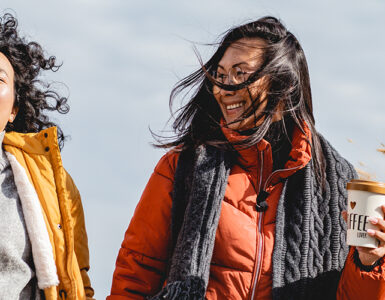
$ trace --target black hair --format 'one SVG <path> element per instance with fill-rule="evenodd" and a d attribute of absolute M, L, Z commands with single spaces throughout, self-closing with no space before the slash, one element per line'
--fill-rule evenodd
<path fill-rule="evenodd" d="M 14 73 L 14 84 L 15 96 L 14 107 L 18 109 L 16 117 L 12 123 L 8 123 L 5 128 L 6 132 L 13 131 L 24 133 L 38 132 L 48 127 L 57 126 L 58 132 L 58 138 L 60 149 L 64 146 L 65 137 L 61 128 L 49 119 L 47 112 L 57 111 L 62 114 L 68 113 L 69 109 L 66 97 L 61 97 L 48 83 L 44 82 L 39 78 L 41 71 L 48 70 L 55 72 L 59 69 L 61 65 L 56 63 L 56 57 L 52 56 L 46 57 L 42 48 L 37 42 L 27 40 L 19 35 L 17 19 L 11 13 L 6 13 L 0 19 L 0 52 L 6 56 L 12 66 Z"/>
<path fill-rule="evenodd" d="M 271 128 L 278 128 L 272 125 L 274 116 L 278 111 L 282 114 L 282 118 L 279 122 L 281 130 L 285 132 L 286 138 L 291 134 L 286 132 L 287 124 L 295 124 L 304 133 L 304 121 L 310 129 L 311 136 L 308 140 L 312 149 L 312 159 L 315 166 L 317 179 L 324 181 L 325 162 L 315 125 L 308 67 L 304 52 L 298 40 L 279 20 L 271 16 L 267 16 L 246 24 L 232 28 L 225 33 L 217 49 L 211 58 L 205 63 L 201 63 L 201 68 L 179 81 L 171 92 L 170 99 L 170 108 L 177 96 L 183 91 L 196 90 L 188 103 L 178 110 L 173 126 L 176 136 L 163 140 L 158 136 L 154 136 L 159 143 L 155 146 L 166 148 L 178 146 L 178 150 L 188 147 L 194 147 L 200 144 L 209 144 L 234 150 L 234 144 L 243 147 L 249 147 L 255 144 L 265 137 Z M 213 92 L 214 84 L 223 89 L 232 91 L 247 88 L 250 84 L 265 76 L 268 80 L 266 91 L 267 103 L 260 114 L 254 118 L 255 124 L 259 124 L 245 140 L 231 144 L 223 135 L 220 122 L 222 117 L 221 110 L 214 97 Z M 249 39 L 257 38 L 264 40 L 262 64 L 244 83 L 229 85 L 219 82 L 213 75 L 216 71 L 219 63 L 228 47 L 244 38 Z M 252 99 L 252 104 L 236 122 L 252 116 L 261 104 L 259 92 L 256 99 Z M 276 132 L 276 138 L 282 138 L 282 133 L 275 131 L 269 134 L 269 140 L 273 140 Z"/>

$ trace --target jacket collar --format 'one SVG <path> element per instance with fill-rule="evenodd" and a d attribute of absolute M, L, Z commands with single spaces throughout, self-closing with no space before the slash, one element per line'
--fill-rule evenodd
<path fill-rule="evenodd" d="M 4 137 L 3 144 L 5 147 L 9 146 L 19 148 L 28 153 L 33 154 L 47 154 L 47 149 L 59 149 L 57 137 L 57 127 L 51 127 L 41 131 L 37 133 L 22 133 L 11 131 L 13 132 L 7 132 Z"/>
<path fill-rule="evenodd" d="M 311 132 L 307 124 L 303 121 L 303 133 L 298 126 L 295 126 L 293 130 L 292 141 L 292 148 L 289 154 L 289 159 L 285 164 L 284 169 L 275 171 L 270 180 L 274 183 L 281 178 L 286 178 L 293 174 L 300 169 L 307 165 L 311 159 Z M 263 139 L 252 147 L 245 149 L 237 149 L 242 158 L 242 163 L 249 167 L 253 166 L 259 158 L 258 152 L 263 152 L 267 150 L 271 150 L 271 145 L 267 140 Z M 238 132 L 230 129 L 226 127 L 222 127 L 222 130 L 226 138 L 231 142 L 238 142 L 244 140 L 247 136 L 243 136 Z"/>

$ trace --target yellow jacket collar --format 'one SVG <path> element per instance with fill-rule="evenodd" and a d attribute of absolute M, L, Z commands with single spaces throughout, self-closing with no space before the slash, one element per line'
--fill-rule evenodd
<path fill-rule="evenodd" d="M 49 150 L 54 148 L 59 149 L 57 137 L 57 127 L 51 127 L 41 131 L 37 133 L 30 133 L 8 132 L 6 133 L 3 142 L 3 146 L 10 146 L 19 148 L 28 153 L 33 154 L 46 154 Z"/>

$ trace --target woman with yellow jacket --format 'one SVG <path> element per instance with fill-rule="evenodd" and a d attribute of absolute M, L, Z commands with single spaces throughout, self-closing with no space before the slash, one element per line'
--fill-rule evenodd
<path fill-rule="evenodd" d="M 61 97 L 39 78 L 42 70 L 50 70 L 55 71 L 59 68 L 53 56 L 46 58 L 40 45 L 35 42 L 28 42 L 19 36 L 16 19 L 11 14 L 5 14 L 0 20 L 0 140 L 2 144 L 0 153 L 0 299 L 92 299 L 94 293 L 87 272 L 89 268 L 89 252 L 83 210 L 79 193 L 73 181 L 62 165 L 60 150 L 64 142 L 64 133 L 51 122 L 45 112 L 52 111 L 67 113 L 69 109 L 66 98 Z"/>

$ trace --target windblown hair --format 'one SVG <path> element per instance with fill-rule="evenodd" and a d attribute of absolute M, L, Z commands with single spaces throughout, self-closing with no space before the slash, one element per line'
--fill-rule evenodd
<path fill-rule="evenodd" d="M 312 98 L 308 68 L 304 52 L 295 36 L 285 28 L 283 24 L 276 18 L 268 16 L 246 24 L 228 30 L 224 35 L 215 53 L 205 64 L 201 61 L 201 68 L 179 81 L 171 92 L 170 99 L 170 108 L 177 96 L 185 91 L 195 91 L 188 103 L 178 110 L 173 124 L 173 128 L 176 135 L 170 140 L 162 140 L 158 138 L 158 147 L 168 148 L 178 146 L 180 150 L 189 147 L 195 147 L 201 144 L 209 144 L 233 149 L 234 144 L 243 147 L 251 147 L 269 134 L 270 140 L 281 139 L 283 135 L 289 138 L 291 133 L 286 131 L 289 123 L 291 128 L 296 125 L 305 133 L 303 126 L 305 122 L 311 132 L 312 157 L 317 171 L 317 178 L 323 182 L 325 168 L 324 159 L 315 125 L 313 113 Z M 263 77 L 268 79 L 266 90 L 267 105 L 257 117 L 255 113 L 261 105 L 261 92 L 252 100 L 252 104 L 236 122 L 254 115 L 255 124 L 261 124 L 254 128 L 245 140 L 232 144 L 226 140 L 221 129 L 222 112 L 213 95 L 213 88 L 215 84 L 221 89 L 233 91 L 243 89 L 248 89 L 249 85 Z M 216 71 L 219 63 L 229 46 L 237 46 L 242 38 L 249 39 L 257 38 L 265 41 L 261 66 L 243 83 L 230 85 L 219 82 L 213 75 Z M 273 116 L 278 112 L 282 113 L 282 120 L 273 123 Z"/>
<path fill-rule="evenodd" d="M 12 131 L 23 133 L 37 132 L 48 127 L 57 126 L 58 132 L 58 138 L 60 149 L 64 146 L 65 137 L 61 129 L 49 119 L 47 112 L 53 111 L 57 111 L 62 114 L 66 114 L 69 110 L 66 97 L 62 97 L 47 83 L 39 79 L 42 70 L 50 70 L 55 72 L 59 69 L 61 65 L 57 64 L 55 56 L 46 57 L 42 48 L 38 43 L 28 41 L 19 35 L 17 19 L 7 12 L 3 17 L 0 17 L 0 52 L 5 55 L 13 67 L 14 73 L 14 83 L 15 97 L 14 106 L 19 110 L 13 123 L 8 123 L 5 129 L 7 132 Z"/>

